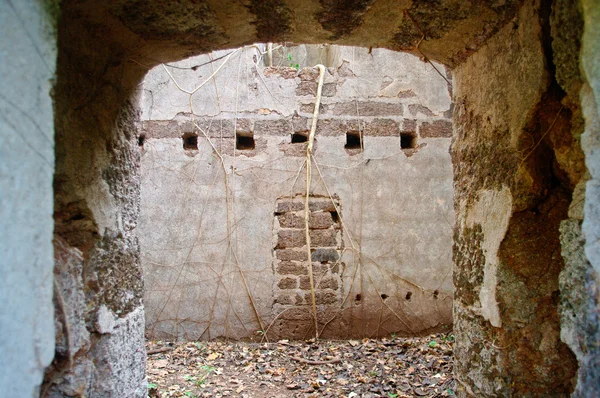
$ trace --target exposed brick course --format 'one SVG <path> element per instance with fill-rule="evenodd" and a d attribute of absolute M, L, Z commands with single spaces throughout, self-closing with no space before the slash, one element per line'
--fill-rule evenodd
<path fill-rule="evenodd" d="M 452 123 L 447 120 L 437 120 L 430 123 L 429 122 L 425 122 L 421 124 L 419 132 L 421 137 L 428 138 L 435 138 L 439 137 L 450 138 L 452 137 Z"/>
<path fill-rule="evenodd" d="M 278 287 L 281 289 L 296 289 L 297 285 L 297 280 L 298 279 L 294 278 L 287 277 L 282 279 L 278 282 Z"/>
<path fill-rule="evenodd" d="M 403 116 L 403 105 L 399 103 L 391 103 L 372 101 L 350 101 L 334 104 L 330 112 L 334 115 L 371 116 Z"/>
<path fill-rule="evenodd" d="M 307 257 L 306 250 L 281 249 L 276 251 L 276 258 L 282 261 L 306 261 Z"/>
<path fill-rule="evenodd" d="M 337 238 L 336 240 L 337 231 L 332 229 L 328 229 L 326 230 L 311 230 L 310 232 L 311 246 L 315 247 L 322 246 L 337 246 Z"/>
<path fill-rule="evenodd" d="M 276 270 L 278 274 L 283 275 L 307 275 L 308 269 L 305 263 L 297 262 L 285 261 L 281 261 L 277 266 Z"/>
<path fill-rule="evenodd" d="M 284 136 L 292 134 L 294 131 L 293 125 L 291 121 L 284 119 L 279 119 L 277 120 L 259 120 L 254 123 L 254 131 L 256 135 L 261 136 L 265 135 Z"/>
<path fill-rule="evenodd" d="M 305 235 L 303 230 L 297 229 L 290 229 L 286 230 L 280 230 L 278 233 L 278 239 L 277 248 L 284 248 L 301 247 L 306 244 L 306 240 Z M 324 237 L 320 239 L 325 239 Z M 312 240 L 312 234 L 311 237 Z"/>

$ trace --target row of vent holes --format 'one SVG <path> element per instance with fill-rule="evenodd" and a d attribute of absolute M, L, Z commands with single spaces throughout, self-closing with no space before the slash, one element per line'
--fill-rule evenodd
<path fill-rule="evenodd" d="M 236 150 L 253 150 L 255 147 L 255 142 L 252 133 L 236 133 Z M 362 138 L 359 132 L 355 131 L 346 132 L 346 143 L 344 147 L 346 149 L 360 149 L 363 147 Z M 414 132 L 400 133 L 400 145 L 402 149 L 416 148 L 416 136 Z M 187 150 L 198 150 L 198 136 L 192 133 L 187 133 L 183 135 L 183 148 Z M 291 137 L 291 143 L 303 143 L 307 142 L 308 138 L 305 134 L 299 133 L 294 133 Z M 138 142 L 139 146 L 143 146 L 145 138 L 143 134 L 138 137 Z"/>
<path fill-rule="evenodd" d="M 362 295 L 358 293 L 355 297 L 355 304 L 359 304 L 362 300 Z M 410 291 L 408 291 L 405 296 L 406 301 L 410 301 L 413 293 Z M 435 290 L 433 294 L 433 298 L 437 300 L 439 296 L 439 291 Z M 385 301 L 385 300 L 390 297 L 386 294 L 381 294 L 380 296 L 383 301 Z"/>
<path fill-rule="evenodd" d="M 255 147 L 255 143 L 254 138 L 252 134 L 239 134 L 239 132 L 236 136 L 236 150 L 253 150 Z M 198 135 L 191 133 L 187 133 L 182 136 L 183 142 L 183 148 L 186 150 L 198 150 Z"/>
<path fill-rule="evenodd" d="M 356 131 L 351 131 L 346 133 L 346 143 L 344 147 L 346 149 L 362 149 L 363 147 L 362 138 L 360 132 Z M 402 149 L 408 149 L 416 147 L 416 134 L 413 132 L 409 132 L 405 133 L 400 133 L 400 145 Z M 292 133 L 291 143 L 304 143 L 308 141 L 307 135 L 300 133 Z"/>

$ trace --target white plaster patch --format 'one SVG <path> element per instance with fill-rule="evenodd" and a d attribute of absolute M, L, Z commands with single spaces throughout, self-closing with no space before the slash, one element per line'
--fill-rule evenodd
<path fill-rule="evenodd" d="M 478 200 L 468 211 L 466 219 L 468 227 L 472 227 L 476 224 L 480 224 L 484 235 L 483 248 L 485 255 L 484 278 L 479 297 L 481 305 L 481 315 L 495 327 L 502 327 L 498 304 L 496 299 L 498 254 L 499 246 L 505 236 L 512 211 L 512 197 L 508 188 L 503 187 L 501 191 L 489 190 L 481 191 Z"/>
<path fill-rule="evenodd" d="M 95 325 L 98 332 L 102 334 L 111 333 L 114 329 L 116 324 L 117 318 L 112 311 L 108 309 L 105 305 L 101 305 L 98 311 L 97 320 Z"/>

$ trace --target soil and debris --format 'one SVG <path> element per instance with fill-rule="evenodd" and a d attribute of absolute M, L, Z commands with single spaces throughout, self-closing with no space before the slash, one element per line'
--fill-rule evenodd
<path fill-rule="evenodd" d="M 341 341 L 292 341 L 282 340 L 275 343 L 223 342 L 194 342 L 178 343 L 157 341 L 147 342 L 148 357 L 147 372 L 150 397 L 348 397 L 387 397 L 454 397 L 453 362 L 452 350 L 454 338 L 453 334 L 436 334 L 427 337 L 370 339 Z"/>

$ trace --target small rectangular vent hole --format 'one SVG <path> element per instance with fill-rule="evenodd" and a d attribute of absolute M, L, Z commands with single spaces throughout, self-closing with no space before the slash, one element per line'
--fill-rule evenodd
<path fill-rule="evenodd" d="M 184 133 L 182 138 L 183 140 L 183 148 L 186 150 L 198 150 L 198 136 L 194 133 Z"/>
<path fill-rule="evenodd" d="M 291 139 L 291 143 L 303 143 L 307 142 L 308 138 L 307 135 L 306 135 L 302 133 L 293 133 Z"/>
<path fill-rule="evenodd" d="M 237 132 L 236 135 L 236 149 L 239 150 L 253 150 L 255 147 L 255 141 L 252 133 L 241 133 Z"/>
<path fill-rule="evenodd" d="M 346 142 L 345 149 L 360 149 L 362 148 L 361 135 L 359 131 L 350 131 L 346 133 Z"/>
<path fill-rule="evenodd" d="M 400 143 L 401 149 L 406 149 L 415 148 L 416 146 L 416 134 L 413 132 L 402 132 L 400 135 Z"/>

